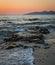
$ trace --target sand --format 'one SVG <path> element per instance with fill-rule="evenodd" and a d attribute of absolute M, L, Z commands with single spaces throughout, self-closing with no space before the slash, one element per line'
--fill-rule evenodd
<path fill-rule="evenodd" d="M 55 44 L 51 44 L 53 45 L 48 49 L 38 48 L 40 49 L 36 48 L 35 47 L 34 56 L 35 58 L 34 65 L 55 65 Z"/>

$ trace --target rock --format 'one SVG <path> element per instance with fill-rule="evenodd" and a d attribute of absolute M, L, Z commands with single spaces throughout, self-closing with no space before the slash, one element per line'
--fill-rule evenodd
<path fill-rule="evenodd" d="M 30 48 L 27 46 L 22 47 L 25 49 Z"/>
<path fill-rule="evenodd" d="M 6 42 L 11 41 L 18 41 L 23 38 L 17 34 L 13 33 L 8 35 L 4 38 L 5 43 Z"/>
<path fill-rule="evenodd" d="M 13 23 L 11 22 L 6 22 L 9 23 Z"/>
<path fill-rule="evenodd" d="M 37 18 L 31 18 L 33 19 L 30 18 L 28 19 L 24 19 L 22 20 L 29 21 L 35 21 L 40 19 Z"/>
<path fill-rule="evenodd" d="M 45 46 L 44 49 L 49 49 L 51 47 L 49 46 Z"/>
<path fill-rule="evenodd" d="M 14 48 L 19 47 L 27 48 L 28 47 L 21 44 L 17 45 L 9 45 L 6 47 L 4 48 L 6 49 L 10 49 Z"/>
<path fill-rule="evenodd" d="M 17 47 L 13 45 L 10 45 L 5 48 L 7 49 L 11 49 Z"/>
<path fill-rule="evenodd" d="M 43 40 L 44 36 L 43 38 L 43 35 L 36 35 L 38 36 L 33 36 L 29 37 L 29 42 L 37 42 Z"/>
<path fill-rule="evenodd" d="M 39 33 L 46 34 L 50 33 L 48 29 L 43 27 L 36 26 L 36 27 L 31 28 L 33 27 L 31 27 L 26 30 L 31 33 L 36 33 L 37 35 L 37 33 L 41 34 Z"/>
<path fill-rule="evenodd" d="M 46 49 L 50 48 L 50 44 L 46 43 L 43 45 L 45 46 L 44 49 Z"/>
<path fill-rule="evenodd" d="M 43 40 L 43 37 L 41 36 L 31 36 L 29 37 L 23 37 L 22 41 L 26 41 L 33 42 L 37 42 Z"/>
<path fill-rule="evenodd" d="M 34 18 L 32 19 L 28 19 L 29 21 L 33 21 L 40 20 L 38 18 Z"/>
<path fill-rule="evenodd" d="M 35 29 L 38 30 L 41 28 L 38 26 L 36 26 Z"/>
<path fill-rule="evenodd" d="M 40 28 L 40 33 L 45 34 L 46 34 L 50 33 L 47 28 Z"/>
<path fill-rule="evenodd" d="M 43 45 L 47 46 L 50 44 L 46 43 Z"/>
<path fill-rule="evenodd" d="M 40 27 L 35 27 L 37 28 L 29 28 L 28 27 L 27 32 L 33 33 L 37 33 L 35 34 L 40 33 L 39 28 Z"/>
<path fill-rule="evenodd" d="M 5 37 L 4 40 L 6 42 L 13 42 L 20 41 L 24 41 L 33 42 L 44 43 L 43 38 L 44 40 L 44 36 L 41 34 L 30 34 L 32 33 L 28 34 L 30 33 L 18 34 L 14 33 L 12 34 L 11 34 Z"/>
<path fill-rule="evenodd" d="M 40 48 L 40 46 L 32 46 L 35 48 Z"/>
<path fill-rule="evenodd" d="M 25 47 L 21 44 L 19 44 L 18 47 Z"/>
<path fill-rule="evenodd" d="M 41 34 L 37 34 L 25 33 L 21 34 L 23 33 L 18 34 L 24 38 L 20 41 L 25 41 L 32 42 L 36 42 L 42 40 L 43 40 L 44 36 Z"/>
<path fill-rule="evenodd" d="M 21 65 L 30 65 L 30 63 L 24 63 Z"/>

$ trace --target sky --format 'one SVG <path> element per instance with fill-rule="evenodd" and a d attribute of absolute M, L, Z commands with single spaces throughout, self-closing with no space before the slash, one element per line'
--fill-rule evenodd
<path fill-rule="evenodd" d="M 5 13 L 3 14 L 8 13 L 12 13 L 10 14 L 15 13 L 21 13 L 19 14 L 30 12 L 42 11 L 46 11 L 47 9 L 47 11 L 51 10 L 55 11 L 55 0 L 0 0 L 0 12 L 1 14 Z"/>

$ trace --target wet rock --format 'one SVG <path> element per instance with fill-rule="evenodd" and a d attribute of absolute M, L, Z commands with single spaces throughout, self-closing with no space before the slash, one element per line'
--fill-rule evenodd
<path fill-rule="evenodd" d="M 6 49 L 10 49 L 14 48 L 19 47 L 27 48 L 28 47 L 21 44 L 17 45 L 9 45 L 6 47 L 4 48 Z"/>
<path fill-rule="evenodd" d="M 39 40 L 39 42 L 43 40 L 44 36 L 43 38 L 43 35 L 36 35 L 38 36 L 33 36 L 29 37 L 29 42 L 38 42 Z"/>
<path fill-rule="evenodd" d="M 45 46 L 44 49 L 49 49 L 51 47 L 50 44 L 46 43 L 43 45 Z"/>
<path fill-rule="evenodd" d="M 24 35 L 21 36 L 16 34 L 11 34 L 13 35 L 10 35 L 4 38 L 4 41 L 7 42 L 11 42 L 22 41 L 35 42 L 39 42 L 40 43 L 41 42 L 42 44 L 44 36 L 42 34 L 36 35 L 29 35 L 31 36 L 26 35 L 22 36 Z"/>
<path fill-rule="evenodd" d="M 41 28 L 38 26 L 36 26 L 35 29 L 38 30 Z"/>
<path fill-rule="evenodd" d="M 29 48 L 29 46 L 26 46 L 22 44 L 18 44 L 20 45 L 9 45 L 6 47 L 4 48 L 6 49 L 10 49 L 18 47 L 23 47 L 25 49 Z"/>
<path fill-rule="evenodd" d="M 30 63 L 24 63 L 21 65 L 30 65 Z"/>
<path fill-rule="evenodd" d="M 47 43 L 43 44 L 46 46 L 49 46 L 49 44 Z"/>
<path fill-rule="evenodd" d="M 0 21 L 7 21 L 7 19 L 1 19 Z"/>
<path fill-rule="evenodd" d="M 9 23 L 13 23 L 11 22 L 6 22 Z"/>
<path fill-rule="evenodd" d="M 17 47 L 13 45 L 10 45 L 5 48 L 7 49 L 11 49 Z"/>
<path fill-rule="evenodd" d="M 12 41 L 18 41 L 23 38 L 17 34 L 13 33 L 15 34 L 11 34 L 5 37 L 4 40 L 5 42 Z"/>
<path fill-rule="evenodd" d="M 40 48 L 40 46 L 32 46 L 35 48 Z"/>
<path fill-rule="evenodd" d="M 32 34 L 30 33 L 31 34 L 27 33 L 20 34 L 22 33 L 18 34 L 15 33 L 11 34 L 5 37 L 4 40 L 6 42 L 13 42 L 20 41 L 24 41 L 33 42 L 44 43 L 44 36 L 41 34 Z"/>
<path fill-rule="evenodd" d="M 24 45 L 20 44 L 16 47 L 24 47 Z"/>
<path fill-rule="evenodd" d="M 28 19 L 24 19 L 22 20 L 29 21 L 35 21 L 40 19 L 37 18 L 31 18 L 33 19 L 30 18 Z"/>
<path fill-rule="evenodd" d="M 40 33 L 45 34 L 46 34 L 50 33 L 48 29 L 46 28 L 40 28 Z"/>
<path fill-rule="evenodd" d="M 37 28 L 28 28 L 27 31 L 31 33 L 37 33 L 35 34 L 40 33 L 39 28 L 40 27 L 35 27 Z"/>
<path fill-rule="evenodd" d="M 33 27 L 31 27 L 26 30 L 31 33 L 37 33 L 35 34 L 39 33 L 46 34 L 50 33 L 48 29 L 43 27 L 36 26 L 36 27 L 31 28 Z"/>
<path fill-rule="evenodd" d="M 45 46 L 44 49 L 49 49 L 51 47 L 49 46 Z"/>
<path fill-rule="evenodd" d="M 35 21 L 40 19 L 37 18 L 32 18 L 34 19 L 29 19 L 29 21 Z"/>
<path fill-rule="evenodd" d="M 23 46 L 24 49 L 30 48 L 27 46 Z"/>

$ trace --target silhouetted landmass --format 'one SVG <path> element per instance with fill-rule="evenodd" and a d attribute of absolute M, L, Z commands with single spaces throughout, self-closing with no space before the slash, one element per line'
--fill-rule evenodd
<path fill-rule="evenodd" d="M 43 11 L 41 12 L 33 12 L 25 14 L 27 15 L 47 15 L 47 14 L 51 15 L 55 15 L 55 11 Z"/>

